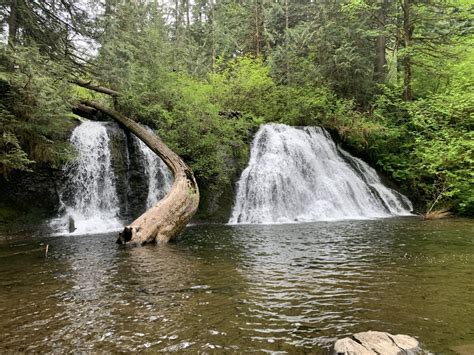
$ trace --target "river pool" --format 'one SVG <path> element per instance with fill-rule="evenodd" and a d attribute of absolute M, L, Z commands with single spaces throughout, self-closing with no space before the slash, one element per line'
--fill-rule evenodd
<path fill-rule="evenodd" d="M 422 221 L 416 218 L 389 219 L 258 226 L 199 225 L 188 227 L 177 243 L 135 248 L 124 248 L 115 244 L 116 234 L 60 237 L 39 233 L 4 234 L 0 238 L 0 352 L 13 351 L 43 352 L 92 351 L 128 352 L 145 350 L 171 352 L 249 352 L 326 353 L 334 339 L 359 331 L 378 330 L 415 336 L 432 352 L 450 354 L 453 347 L 474 344 L 474 221 L 465 219 Z M 46 259 L 44 250 L 47 243 L 49 251 Z"/>

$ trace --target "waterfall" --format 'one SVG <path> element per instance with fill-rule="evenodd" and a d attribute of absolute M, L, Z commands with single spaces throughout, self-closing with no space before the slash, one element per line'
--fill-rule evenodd
<path fill-rule="evenodd" d="M 70 141 L 78 153 L 78 157 L 73 162 L 66 165 L 63 170 L 65 180 L 64 187 L 60 192 L 61 208 L 60 212 L 62 216 L 59 220 L 55 220 L 52 224 L 59 233 L 66 233 L 83 234 L 104 232 L 120 228 L 122 224 L 118 217 L 119 211 L 119 200 L 117 195 L 114 171 L 112 170 L 111 154 L 109 146 L 109 138 L 106 127 L 106 123 L 87 121 L 77 127 L 73 132 Z"/>
<path fill-rule="evenodd" d="M 86 121 L 77 127 L 72 133 L 70 140 L 78 155 L 74 161 L 64 166 L 63 171 L 63 184 L 59 192 L 60 202 L 59 217 L 51 221 L 50 225 L 56 234 L 73 234 L 77 235 L 108 232 L 120 229 L 123 225 L 122 219 L 134 218 L 163 198 L 170 189 L 173 182 L 173 177 L 171 172 L 160 158 L 140 140 L 132 135 L 132 139 L 128 141 L 123 130 L 113 123 Z M 136 196 L 139 203 L 133 209 L 130 216 L 128 207 L 130 196 Z M 133 178 L 130 174 L 131 161 L 136 162 Z M 137 164 L 140 168 L 136 169 Z"/>
<path fill-rule="evenodd" d="M 383 185 L 375 170 L 362 161 L 337 146 L 326 130 L 316 127 L 295 128 L 280 124 L 269 124 L 261 127 L 254 139 L 251 150 L 249 164 L 243 172 L 237 186 L 236 200 L 229 223 L 286 223 L 291 222 L 385 217 L 409 214 L 413 207 L 407 198 L 394 190 Z"/>
<path fill-rule="evenodd" d="M 146 207 L 147 209 L 151 207 L 164 197 L 170 190 L 173 182 L 173 175 L 166 165 L 144 142 L 134 136 L 134 142 L 138 147 L 143 163 L 148 184 L 148 189 L 146 201 Z M 148 127 L 147 129 L 151 131 Z"/>

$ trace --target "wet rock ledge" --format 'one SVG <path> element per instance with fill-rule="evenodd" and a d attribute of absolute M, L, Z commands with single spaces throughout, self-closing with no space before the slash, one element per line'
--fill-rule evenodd
<path fill-rule="evenodd" d="M 385 332 L 371 331 L 353 334 L 352 336 L 337 340 L 334 346 L 334 355 L 374 355 L 378 354 L 391 355 L 404 355 L 427 354 L 421 348 L 419 343 L 415 338 L 405 335 L 393 335 Z"/>

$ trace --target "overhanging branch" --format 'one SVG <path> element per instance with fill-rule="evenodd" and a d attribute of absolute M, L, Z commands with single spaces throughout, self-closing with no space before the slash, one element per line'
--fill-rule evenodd
<path fill-rule="evenodd" d="M 78 79 L 72 81 L 72 83 L 90 90 L 109 95 L 114 97 L 118 97 L 120 93 L 116 91 L 108 88 L 96 85 L 90 84 L 93 82 L 91 81 L 86 81 Z"/>

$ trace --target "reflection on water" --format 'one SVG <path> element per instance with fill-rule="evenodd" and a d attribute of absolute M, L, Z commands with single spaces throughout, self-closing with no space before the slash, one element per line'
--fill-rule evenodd
<path fill-rule="evenodd" d="M 417 336 L 431 351 L 449 353 L 449 348 L 474 342 L 473 276 L 474 268 L 473 222 L 468 220 L 451 220 L 426 222 L 409 218 L 369 221 L 352 221 L 268 226 L 232 226 L 204 225 L 189 228 L 177 244 L 124 249 L 114 244 L 115 235 L 60 237 L 8 238 L 0 239 L 0 351 L 137 351 L 141 350 L 166 351 L 243 351 L 324 352 L 335 338 L 370 329 Z M 50 245 L 49 257 L 45 260 L 42 242 Z"/>

